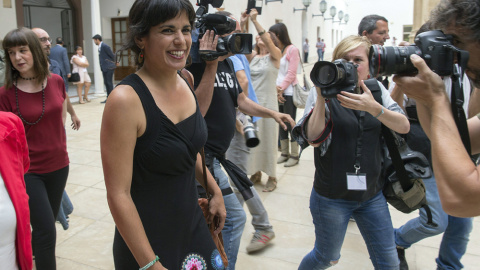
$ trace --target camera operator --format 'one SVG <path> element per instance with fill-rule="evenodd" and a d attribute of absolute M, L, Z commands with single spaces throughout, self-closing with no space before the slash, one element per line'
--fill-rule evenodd
<path fill-rule="evenodd" d="M 399 133 L 406 133 L 409 129 L 409 124 L 401 109 L 391 98 L 387 90 L 375 78 L 370 81 L 376 84 L 378 89 L 375 93 L 366 87 L 363 81 L 369 78 L 369 62 L 368 53 L 371 43 L 366 37 L 350 36 L 341 41 L 336 47 L 333 53 L 334 62 L 340 62 L 351 69 L 345 69 L 345 79 L 352 82 L 352 91 L 344 91 L 343 87 L 336 87 L 332 98 L 325 99 L 325 88 L 321 89 L 313 77 L 325 78 L 324 73 L 332 74 L 325 64 L 322 68 L 317 62 L 312 71 L 318 70 L 318 76 L 310 75 L 317 88 L 316 104 L 312 110 L 305 110 L 304 116 L 293 130 L 292 134 L 303 148 L 307 146 L 304 141 L 315 147 L 314 152 L 316 173 L 310 199 L 310 207 L 315 227 L 316 239 L 314 249 L 303 258 L 298 270 L 324 269 L 337 263 L 350 216 L 354 217 L 367 245 L 372 263 L 375 269 L 398 269 L 398 262 L 393 235 L 393 227 L 386 200 L 382 192 L 384 182 L 381 172 L 382 168 L 381 155 L 382 148 L 381 137 L 381 123 Z M 382 105 L 376 101 L 375 96 L 382 100 Z M 330 131 L 326 127 L 333 122 Z M 306 106 L 310 107 L 311 99 Z M 311 92 L 309 99 L 313 97 Z"/>
<path fill-rule="evenodd" d="M 395 240 L 400 261 L 400 270 L 408 270 L 408 265 L 405 256 L 405 250 L 415 243 L 429 237 L 443 233 L 442 241 L 436 261 L 438 269 L 462 269 L 463 266 L 460 260 L 465 253 L 469 239 L 469 235 L 473 226 L 471 218 L 461 218 L 450 216 L 444 212 L 442 208 L 434 175 L 427 179 L 423 179 L 426 190 L 426 199 L 428 208 L 430 212 L 429 214 L 426 208 L 419 209 L 419 216 L 410 220 L 402 226 L 394 230 L 395 236 Z M 391 96 L 404 110 L 410 121 L 411 126 L 410 131 L 406 136 L 406 140 L 411 149 L 423 153 L 428 159 L 431 165 L 431 153 L 430 142 L 420 126 L 417 117 L 415 100 L 410 98 L 406 98 L 401 88 L 393 82 L 391 88 Z M 463 82 L 463 94 L 465 98 L 463 106 L 464 112 L 468 111 L 470 92 L 470 82 L 465 75 Z M 450 97 L 452 79 L 447 76 L 443 78 L 447 94 Z M 416 35 L 431 30 L 431 23 L 427 22 L 417 31 Z"/>
<path fill-rule="evenodd" d="M 232 56 L 232 52 L 213 60 L 193 64 L 186 68 L 193 74 L 195 81 L 195 91 L 201 111 L 207 124 L 208 132 L 208 137 L 205 147 L 206 162 L 210 170 L 217 180 L 224 197 L 227 214 L 225 225 L 222 231 L 225 249 L 229 262 L 228 269 L 235 269 L 235 265 L 241 238 L 246 220 L 246 216 L 242 206 L 231 189 L 227 176 L 222 170 L 220 163 L 225 164 L 225 154 L 235 133 L 236 106 L 245 114 L 262 117 L 273 118 L 286 130 L 285 122 L 294 125 L 294 121 L 289 115 L 276 112 L 265 108 L 250 100 L 243 92 L 237 80 L 232 63 L 228 57 Z M 200 49 L 216 50 L 217 40 L 213 31 L 207 30 L 205 34 L 200 41 Z M 237 186 L 242 193 L 241 187 Z M 228 33 L 222 36 L 232 34 Z"/>
<path fill-rule="evenodd" d="M 444 83 L 441 78 L 430 69 L 422 58 L 414 54 L 409 57 L 413 64 L 418 70 L 418 74 L 414 76 L 395 76 L 394 80 L 407 96 L 416 100 L 418 117 L 424 130 L 431 142 L 433 166 L 438 189 L 443 208 L 448 214 L 460 217 L 470 217 L 480 215 L 480 171 L 471 160 L 463 144 L 459 133 L 456 127 Z M 430 20 L 434 28 L 441 29 L 444 33 L 453 35 L 455 46 L 470 53 L 466 73 L 478 89 L 480 85 L 480 1 L 464 0 L 443 0 L 432 12 Z M 480 153 L 480 120 L 477 116 L 468 120 L 468 125 L 471 142 L 471 153 Z"/>

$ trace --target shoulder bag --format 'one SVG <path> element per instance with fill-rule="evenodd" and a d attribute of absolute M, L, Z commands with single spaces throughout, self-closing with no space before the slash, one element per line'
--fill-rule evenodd
<path fill-rule="evenodd" d="M 218 216 L 215 216 L 212 223 L 208 225 L 209 230 L 213 240 L 219 252 L 223 262 L 226 269 L 228 265 L 228 259 L 224 247 L 222 233 L 220 232 L 217 236 L 214 232 L 218 226 L 219 220 Z M 210 216 L 209 207 L 209 203 L 212 197 L 208 190 L 208 184 L 206 171 L 205 158 L 204 149 L 202 148 L 200 152 L 201 154 L 203 170 L 203 179 L 205 184 L 206 198 L 199 198 L 198 201 L 199 205 L 201 208 L 205 218 L 208 223 L 208 217 Z"/>
<path fill-rule="evenodd" d="M 428 217 L 428 222 L 431 223 L 431 215 L 430 210 L 426 202 L 426 189 L 422 179 L 431 177 L 432 171 L 429 163 L 426 157 L 421 153 L 410 149 L 404 139 L 382 124 L 382 133 L 388 152 L 385 148 L 384 162 L 383 166 L 384 170 L 385 184 L 383 189 L 383 193 L 388 203 L 403 213 L 409 213 L 423 207 L 427 212 Z M 367 86 L 378 103 L 383 104 L 381 96 L 381 89 L 376 79 L 364 80 Z"/>
<path fill-rule="evenodd" d="M 303 78 L 304 84 L 303 88 L 298 82 L 297 84 L 293 86 L 293 102 L 296 107 L 304 109 L 308 98 L 310 87 L 311 89 L 310 84 L 307 79 L 306 76 L 303 64 L 303 62 L 301 62 L 302 69 L 303 73 Z"/>
<path fill-rule="evenodd" d="M 79 82 L 80 80 L 80 76 L 78 72 L 74 72 L 76 73 L 71 73 L 70 79 L 69 77 L 68 80 L 70 82 Z"/>

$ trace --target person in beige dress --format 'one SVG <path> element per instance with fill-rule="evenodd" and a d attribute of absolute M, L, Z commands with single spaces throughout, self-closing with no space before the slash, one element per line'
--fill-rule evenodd
<path fill-rule="evenodd" d="M 83 54 L 83 50 L 81 46 L 76 46 L 75 50 L 77 55 L 72 56 L 71 61 L 70 61 L 73 66 L 72 73 L 78 72 L 80 77 L 80 81 L 72 83 L 77 86 L 77 91 L 79 99 L 79 104 L 84 104 L 86 100 L 86 102 L 90 102 L 90 99 L 88 98 L 88 94 L 91 84 L 91 80 L 87 70 L 89 63 L 87 59 Z M 85 87 L 84 94 L 82 99 L 82 92 L 84 85 Z"/>
<path fill-rule="evenodd" d="M 280 62 L 282 55 L 281 51 L 276 45 L 276 39 L 275 35 L 265 30 L 257 20 L 258 13 L 256 9 L 252 9 L 249 15 L 245 14 L 248 18 L 249 16 L 257 31 L 255 50 L 252 53 L 250 64 L 252 83 L 257 95 L 258 102 L 262 106 L 273 110 L 278 111 L 278 105 L 276 83 Z M 254 183 L 261 180 L 262 172 L 266 173 L 269 177 L 264 192 L 271 192 L 276 188 L 277 182 L 276 178 L 278 125 L 274 119 L 266 118 L 262 118 L 256 122 L 260 144 L 256 148 L 252 148 L 250 152 L 250 157 L 247 168 L 248 173 L 252 174 L 251 179 Z"/>

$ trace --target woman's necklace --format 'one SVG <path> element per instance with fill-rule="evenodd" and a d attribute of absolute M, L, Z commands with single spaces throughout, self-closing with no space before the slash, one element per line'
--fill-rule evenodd
<path fill-rule="evenodd" d="M 38 120 L 33 123 L 29 122 L 23 118 L 23 117 L 20 111 L 18 95 L 17 82 L 17 80 L 14 85 L 15 85 L 15 93 L 17 110 L 20 118 L 21 118 L 22 121 L 28 125 L 34 125 L 38 123 L 42 118 L 44 114 L 45 110 L 45 91 L 43 82 L 42 84 L 42 112 Z"/>
<path fill-rule="evenodd" d="M 37 78 L 37 76 L 33 77 L 25 78 L 20 75 L 18 75 L 21 79 L 29 81 L 27 80 L 33 80 Z"/>

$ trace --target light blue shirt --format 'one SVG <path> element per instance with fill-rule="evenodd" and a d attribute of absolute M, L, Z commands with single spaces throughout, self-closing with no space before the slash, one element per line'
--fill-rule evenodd
<path fill-rule="evenodd" d="M 254 89 L 251 80 L 251 74 L 248 60 L 245 55 L 241 54 L 237 54 L 230 57 L 228 58 L 232 61 L 234 68 L 235 72 L 242 70 L 244 70 L 246 74 L 248 81 L 248 98 L 258 104 L 258 100 Z M 262 118 L 260 117 L 253 116 L 251 121 L 255 122 L 260 119 Z"/>

